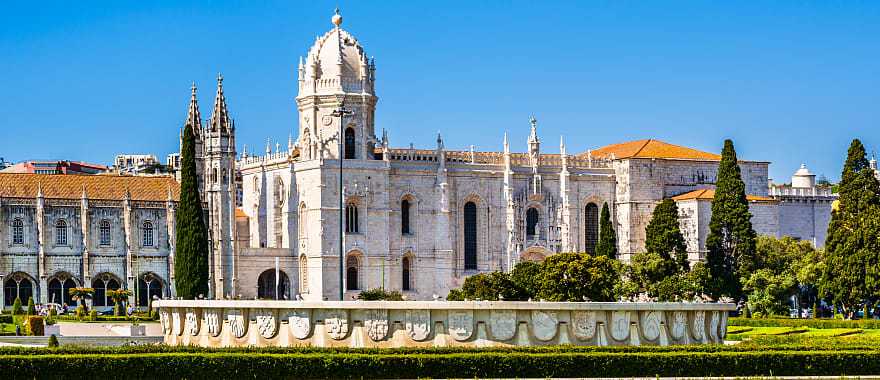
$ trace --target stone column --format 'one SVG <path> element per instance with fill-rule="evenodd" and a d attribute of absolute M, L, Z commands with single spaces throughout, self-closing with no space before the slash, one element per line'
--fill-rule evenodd
<path fill-rule="evenodd" d="M 36 200 L 36 211 L 35 226 L 37 230 L 37 243 L 38 251 L 37 260 L 39 284 L 38 295 L 35 300 L 40 303 L 46 303 L 48 295 L 47 292 L 47 277 L 45 261 L 45 233 L 44 228 L 45 220 L 44 210 L 45 204 L 45 200 L 43 196 L 42 188 L 40 185 Z M 28 300 L 22 300 L 24 303 Z"/>
<path fill-rule="evenodd" d="M 90 249 L 89 251 L 90 238 L 89 207 L 88 198 L 84 187 L 83 190 L 81 200 L 80 217 L 82 236 L 83 253 L 82 256 L 82 271 L 83 287 L 90 287 L 91 283 L 90 262 Z"/>
<path fill-rule="evenodd" d="M 167 259 L 168 271 L 169 277 L 168 281 L 171 297 L 176 297 L 174 264 L 176 248 L 176 212 L 170 188 L 169 187 L 168 195 L 168 199 L 166 202 L 166 224 L 168 240 L 169 251 Z"/>
<path fill-rule="evenodd" d="M 127 285 L 127 289 L 132 290 L 132 295 L 129 300 L 129 303 L 134 304 L 134 300 L 136 300 L 137 295 L 135 291 L 135 286 L 137 278 L 137 273 L 135 273 L 133 268 L 134 254 L 133 244 L 135 244 L 134 238 L 132 234 L 132 219 L 131 196 L 127 190 L 123 199 L 123 224 L 125 243 L 125 272 Z"/>

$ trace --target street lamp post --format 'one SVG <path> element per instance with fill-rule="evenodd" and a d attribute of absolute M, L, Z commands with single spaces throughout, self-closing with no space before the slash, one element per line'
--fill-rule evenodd
<path fill-rule="evenodd" d="M 344 207 L 343 184 L 343 171 L 344 149 L 344 116 L 349 115 L 353 112 L 345 107 L 344 98 L 339 100 L 339 107 L 333 111 L 331 115 L 339 118 L 339 128 L 338 141 L 339 149 L 338 153 L 339 165 L 339 244 L 339 300 L 344 301 L 344 236 Z"/>

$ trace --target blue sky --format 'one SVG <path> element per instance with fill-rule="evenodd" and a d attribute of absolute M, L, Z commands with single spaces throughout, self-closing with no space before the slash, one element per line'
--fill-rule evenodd
<path fill-rule="evenodd" d="M 559 135 L 565 135 L 569 153 L 613 143 L 650 137 L 717 153 L 725 137 L 734 139 L 740 158 L 771 161 L 771 177 L 784 181 L 804 161 L 816 172 L 836 180 L 851 138 L 861 138 L 870 151 L 880 147 L 880 1 L 779 1 L 775 2 L 669 1 L 486 2 L 464 1 L 340 1 L 344 24 L 377 60 L 377 130 L 387 129 L 393 146 L 434 146 L 436 131 L 441 131 L 450 149 L 501 150 L 503 131 L 509 131 L 513 150 L 525 151 L 530 113 L 537 117 L 544 150 L 558 152 Z M 203 117 L 210 113 L 217 72 L 222 72 L 230 110 L 236 120 L 238 143 L 263 150 L 267 136 L 285 145 L 288 134 L 295 130 L 296 63 L 318 36 L 329 29 L 334 1 L 106 1 L 60 2 L 3 2 L 0 11 L 0 156 L 10 160 L 53 158 L 109 163 L 117 153 L 155 153 L 161 158 L 177 149 L 178 131 L 185 116 L 191 81 L 198 83 Z"/>

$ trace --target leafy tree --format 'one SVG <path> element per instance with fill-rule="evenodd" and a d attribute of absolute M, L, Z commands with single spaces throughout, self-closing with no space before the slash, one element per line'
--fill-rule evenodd
<path fill-rule="evenodd" d="M 757 317 L 767 317 L 775 315 L 788 315 L 789 308 L 785 301 L 796 291 L 796 278 L 788 271 L 777 273 L 770 269 L 763 268 L 753 272 L 743 286 L 750 291 L 747 296 L 748 306 L 753 315 Z"/>
<path fill-rule="evenodd" d="M 48 339 L 47 347 L 50 348 L 58 348 L 59 346 L 59 342 L 57 336 L 53 333 Z"/>
<path fill-rule="evenodd" d="M 645 248 L 648 253 L 657 255 L 664 261 L 663 276 L 670 276 L 681 271 L 686 271 L 690 270 L 686 243 L 680 229 L 678 209 L 676 203 L 671 199 L 666 199 L 656 206 L 652 214 L 652 218 L 646 228 L 646 239 Z"/>
<path fill-rule="evenodd" d="M 24 311 L 22 307 L 22 302 L 20 298 L 16 297 L 13 303 L 12 310 L 12 314 L 15 315 L 19 315 L 24 314 Z"/>
<path fill-rule="evenodd" d="M 208 295 L 208 238 L 198 186 L 196 169 L 194 133 L 192 125 L 188 124 L 184 128 L 181 152 L 181 171 L 180 200 L 176 214 L 176 227 L 175 284 L 177 295 L 186 299 L 194 299 L 200 295 Z"/>
<path fill-rule="evenodd" d="M 601 255 L 592 255 L 585 253 L 560 253 L 549 257 L 544 261 L 541 273 L 538 297 L 550 301 L 613 301 L 615 297 L 615 290 L 618 286 L 620 281 L 621 263 L 615 259 Z"/>
<path fill-rule="evenodd" d="M 403 301 L 404 299 L 402 293 L 398 291 L 388 291 L 379 287 L 374 289 L 364 290 L 358 294 L 357 298 L 358 300 L 371 301 L 385 300 L 386 301 Z"/>
<path fill-rule="evenodd" d="M 880 237 L 880 185 L 875 177 L 867 159 L 864 147 L 858 139 L 854 139 L 850 145 L 838 188 L 839 194 L 839 207 L 832 214 L 826 241 L 823 272 L 820 281 L 820 290 L 831 297 L 834 303 L 842 306 L 846 312 L 851 314 L 862 301 L 877 298 L 880 293 Z"/>
<path fill-rule="evenodd" d="M 601 211 L 600 220 L 600 228 L 599 239 L 596 246 L 596 255 L 605 256 L 613 259 L 617 257 L 618 252 L 616 235 L 607 202 L 604 203 Z"/>
<path fill-rule="evenodd" d="M 86 299 L 90 299 L 94 292 L 93 288 L 77 287 L 68 289 L 68 291 L 74 301 L 78 301 L 79 305 L 86 307 L 85 303 Z"/>
<path fill-rule="evenodd" d="M 520 291 L 511 280 L 507 273 L 497 271 L 488 273 L 479 273 L 466 278 L 464 283 L 461 289 L 452 289 L 447 297 L 448 300 L 458 301 L 467 299 L 472 300 L 499 300 L 499 295 L 506 300 L 518 300 L 522 299 L 522 295 Z"/>
<path fill-rule="evenodd" d="M 739 299 L 742 295 L 741 274 L 751 272 L 754 268 L 756 234 L 752 227 L 744 183 L 741 177 L 740 169 L 732 141 L 728 139 L 724 143 L 721 160 L 718 168 L 715 193 L 711 207 L 712 214 L 709 226 L 710 233 L 707 237 L 707 265 L 712 278 L 712 284 L 708 293 L 713 297 L 730 296 Z"/>
<path fill-rule="evenodd" d="M 510 278 L 514 285 L 514 286 L 518 288 L 520 293 L 520 300 L 525 300 L 531 298 L 536 298 L 540 284 L 540 279 L 539 279 L 542 267 L 542 263 L 531 261 L 520 261 L 513 269 L 510 274 Z"/>
<path fill-rule="evenodd" d="M 119 316 L 125 316 L 124 305 L 125 301 L 133 294 L 130 290 L 122 289 L 118 289 L 116 290 L 107 290 L 106 292 L 107 296 L 111 298 L 114 302 L 114 315 Z"/>

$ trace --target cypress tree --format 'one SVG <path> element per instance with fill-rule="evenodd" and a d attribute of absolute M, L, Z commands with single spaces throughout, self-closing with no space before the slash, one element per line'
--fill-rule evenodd
<path fill-rule="evenodd" d="M 820 279 L 820 291 L 830 296 L 835 304 L 843 306 L 846 312 L 852 312 L 860 302 L 877 297 L 880 293 L 880 257 L 878 239 L 880 239 L 880 186 L 869 164 L 864 147 L 858 139 L 854 139 L 849 148 L 838 189 L 839 195 L 839 202 L 837 210 L 832 212 L 831 220 L 828 227 L 824 259 L 824 270 Z"/>
<path fill-rule="evenodd" d="M 195 158 L 195 137 L 192 125 L 188 124 L 184 128 L 181 152 L 181 170 L 180 199 L 176 216 L 176 224 L 175 285 L 177 295 L 186 299 L 194 299 L 200 295 L 208 296 L 208 239 L 201 200 L 198 187 Z"/>
<path fill-rule="evenodd" d="M 617 258 L 618 253 L 616 235 L 609 211 L 608 204 L 604 203 L 601 211 L 600 220 L 600 228 L 599 239 L 596 246 L 596 254 L 600 256 L 605 256 L 613 259 Z"/>
<path fill-rule="evenodd" d="M 712 212 L 707 239 L 707 265 L 713 282 L 708 290 L 710 295 L 714 297 L 728 296 L 738 298 L 742 296 L 742 285 L 739 278 L 751 272 L 755 267 L 756 234 L 752 227 L 750 213 L 736 153 L 732 141 L 728 139 L 724 143 L 721 160 L 718 167 L 715 193 L 711 207 Z"/>
<path fill-rule="evenodd" d="M 664 261 L 663 276 L 667 277 L 682 271 L 687 272 L 690 268 L 688 261 L 687 247 L 679 226 L 677 204 L 671 199 L 665 199 L 655 207 L 650 221 L 646 229 L 646 239 L 645 246 L 648 254 L 658 255 Z"/>

